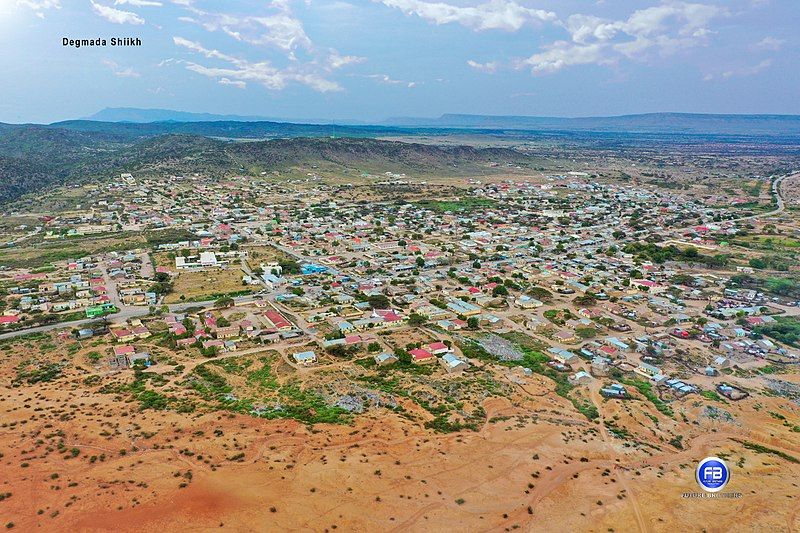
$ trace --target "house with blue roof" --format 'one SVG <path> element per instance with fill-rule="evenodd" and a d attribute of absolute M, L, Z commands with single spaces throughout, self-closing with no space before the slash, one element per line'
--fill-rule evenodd
<path fill-rule="evenodd" d="M 440 360 L 441 365 L 443 366 L 448 373 L 460 373 L 469 368 L 471 366 L 465 361 L 460 359 L 452 353 L 445 353 Z"/>
<path fill-rule="evenodd" d="M 387 352 L 385 352 L 375 356 L 374 359 L 378 366 L 386 366 L 394 363 L 399 360 L 395 354 Z"/>

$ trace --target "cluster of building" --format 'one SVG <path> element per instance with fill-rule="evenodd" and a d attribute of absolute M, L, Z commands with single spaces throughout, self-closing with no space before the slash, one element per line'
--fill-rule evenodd
<path fill-rule="evenodd" d="M 6 317 L 45 305 L 42 310 L 79 309 L 103 304 L 160 305 L 160 296 L 145 287 L 160 273 L 175 278 L 186 272 L 241 267 L 243 283 L 254 296 L 223 312 L 168 313 L 158 318 L 182 346 L 233 352 L 246 342 L 316 342 L 318 350 L 294 349 L 290 360 L 299 367 L 317 366 L 330 349 L 359 349 L 373 341 L 382 345 L 374 361 L 382 366 L 398 362 L 397 350 L 385 349 L 393 332 L 423 325 L 441 340 L 408 350 L 414 364 L 439 363 L 447 373 L 459 374 L 473 366 L 450 341 L 455 331 L 523 332 L 546 344 L 553 368 L 569 373 L 576 385 L 619 372 L 635 374 L 677 394 L 696 392 L 693 376 L 710 377 L 768 354 L 791 358 L 793 352 L 755 334 L 758 328 L 786 304 L 754 291 L 731 289 L 729 278 L 712 269 L 693 267 L 647 255 L 643 242 L 713 245 L 712 235 L 735 235 L 740 228 L 736 212 L 680 190 L 597 182 L 587 175 L 568 174 L 537 179 L 483 183 L 474 179 L 468 188 L 449 190 L 447 201 L 366 202 L 341 200 L 353 187 L 320 183 L 296 188 L 238 176 L 218 181 L 198 175 L 149 180 L 126 175 L 98 189 L 85 217 L 80 217 L 81 231 L 90 232 L 112 225 L 126 231 L 179 231 L 186 236 L 145 249 L 53 264 L 55 271 L 42 274 L 16 272 Z M 174 268 L 153 267 L 147 254 L 154 251 L 174 252 Z M 124 329 L 111 329 L 118 343 L 142 338 L 129 322 Z M 628 394 L 619 383 L 603 388 L 606 396 L 624 398 Z M 254 250 L 271 249 L 280 260 L 255 256 Z M 60 221 L 53 218 L 46 223 L 52 235 Z M 681 359 L 681 373 L 665 369 Z"/>

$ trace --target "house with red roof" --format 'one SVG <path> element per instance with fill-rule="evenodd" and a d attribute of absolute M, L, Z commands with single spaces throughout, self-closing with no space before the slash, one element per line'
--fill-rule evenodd
<path fill-rule="evenodd" d="M 603 314 L 601 310 L 590 308 L 583 308 L 578 311 L 578 314 L 588 319 L 600 318 Z"/>
<path fill-rule="evenodd" d="M 426 350 L 421 348 L 409 350 L 413 362 L 417 364 L 423 364 L 435 362 L 436 358 L 433 354 Z"/>
<path fill-rule="evenodd" d="M 209 339 L 202 343 L 203 348 L 206 349 L 214 347 L 220 350 L 224 349 L 225 344 L 222 340 L 216 339 Z"/>
<path fill-rule="evenodd" d="M 123 345 L 119 346 L 115 346 L 113 349 L 114 354 L 116 357 L 129 355 L 135 353 L 135 348 L 131 345 Z"/>
<path fill-rule="evenodd" d="M 361 344 L 363 341 L 362 337 L 359 335 L 349 335 L 344 338 L 345 344 L 349 346 Z"/>
<path fill-rule="evenodd" d="M 442 355 L 451 351 L 451 349 L 443 342 L 439 341 L 437 342 L 431 343 L 427 345 L 427 350 L 431 353 L 435 355 Z"/>
<path fill-rule="evenodd" d="M 20 317 L 17 315 L 1 315 L 0 318 L 0 324 L 12 324 L 20 321 Z"/>
<path fill-rule="evenodd" d="M 385 323 L 390 324 L 396 324 L 402 322 L 403 318 L 394 311 L 392 310 L 382 310 L 378 309 L 380 310 L 375 310 L 375 312 L 378 316 L 382 317 Z"/>
<path fill-rule="evenodd" d="M 615 357 L 618 351 L 618 350 L 612 346 L 604 345 L 599 348 L 599 351 L 610 357 Z"/>
<path fill-rule="evenodd" d="M 135 327 L 130 331 L 138 338 L 146 338 L 150 336 L 151 334 L 147 327 L 141 325 L 139 326 Z"/>
<path fill-rule="evenodd" d="M 265 317 L 274 328 L 280 331 L 287 331 L 292 329 L 292 323 L 276 310 L 269 310 L 264 313 Z"/>
<path fill-rule="evenodd" d="M 136 336 L 131 330 L 123 328 L 119 329 L 112 329 L 111 332 L 115 339 L 119 341 L 125 342 L 129 342 L 135 340 Z"/>

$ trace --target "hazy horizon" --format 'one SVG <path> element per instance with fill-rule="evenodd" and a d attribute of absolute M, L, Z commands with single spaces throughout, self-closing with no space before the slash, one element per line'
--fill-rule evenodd
<path fill-rule="evenodd" d="M 158 122 L 162 121 L 185 122 L 219 121 L 226 120 L 233 122 L 258 121 L 316 124 L 338 123 L 356 125 L 392 125 L 393 121 L 404 119 L 435 120 L 450 116 L 498 118 L 497 119 L 525 118 L 561 120 L 618 118 L 651 115 L 676 115 L 718 117 L 800 117 L 800 114 L 750 113 L 713 113 L 670 111 L 657 111 L 642 113 L 627 113 L 615 115 L 577 115 L 573 116 L 500 114 L 454 113 L 443 113 L 421 116 L 400 115 L 383 117 L 372 121 L 348 117 L 337 118 L 315 117 L 290 117 L 251 115 L 244 113 L 219 113 L 212 110 L 199 110 L 152 108 L 141 108 L 121 106 L 104 108 L 85 116 L 70 117 L 49 121 L 8 122 L 0 121 L 2 123 L 13 125 L 48 125 L 66 121 L 85 120 L 103 122 Z M 125 110 L 194 115 L 192 119 L 170 118 L 147 120 L 110 119 L 96 116 L 111 111 L 127 111 Z M 208 119 L 198 118 L 203 115 L 208 115 Z"/>

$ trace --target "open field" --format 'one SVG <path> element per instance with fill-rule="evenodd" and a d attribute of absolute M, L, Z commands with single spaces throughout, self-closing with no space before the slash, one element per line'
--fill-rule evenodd
<path fill-rule="evenodd" d="M 162 242 L 166 242 L 186 236 L 186 232 L 170 230 L 158 230 L 145 232 L 108 232 L 96 235 L 66 237 L 54 240 L 47 240 L 40 236 L 19 246 L 0 249 L 0 264 L 13 268 L 28 268 L 33 269 L 49 265 L 53 262 L 78 259 L 100 253 L 119 252 L 154 245 Z"/>
<path fill-rule="evenodd" d="M 674 406 L 691 424 L 665 417 L 644 403 L 601 402 L 605 423 L 591 423 L 537 380 L 519 388 L 509 397 L 490 397 L 480 402 L 488 420 L 473 432 L 438 434 L 395 414 L 378 411 L 354 418 L 348 424 L 308 426 L 291 420 L 267 420 L 220 412 L 141 411 L 108 388 L 119 377 L 87 374 L 82 356 L 76 355 L 75 364 L 56 379 L 0 392 L 0 409 L 5 413 L 0 438 L 4 471 L 0 492 L 9 493 L 0 503 L 0 518 L 17 529 L 140 531 L 146 529 L 296 529 L 364 531 L 387 530 L 433 531 L 517 528 L 550 532 L 556 523 L 563 529 L 628 530 L 670 531 L 679 528 L 735 529 L 745 520 L 752 529 L 792 530 L 800 526 L 795 498 L 800 465 L 764 450 L 778 450 L 790 457 L 800 457 L 800 441 L 776 421 L 754 426 L 752 406 L 744 403 L 726 404 L 695 398 Z M 697 491 L 693 478 L 694 458 L 713 454 L 725 457 L 735 466 L 728 490 L 743 493 L 740 500 L 697 500 L 681 498 L 681 493 Z M 233 374 L 265 376 L 256 357 L 245 357 L 211 366 Z M 663 442 L 654 447 L 638 444 L 676 425 L 685 435 L 678 451 Z M 16 350 L 5 350 L 0 369 L 0 380 L 7 385 L 15 373 Z M 29 343 L 33 349 L 68 356 L 69 345 L 48 347 L 46 339 Z M 763 410 L 778 411 L 786 408 L 776 399 L 759 400 Z M 729 413 L 731 420 L 708 417 L 708 405 Z"/>
<path fill-rule="evenodd" d="M 225 268 L 196 272 L 182 271 L 175 277 L 173 291 L 165 299 L 165 303 L 200 301 L 219 298 L 223 296 L 244 291 L 249 292 L 253 290 L 241 284 L 243 273 L 239 265 L 234 264 Z"/>

